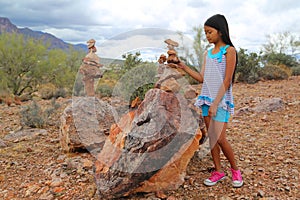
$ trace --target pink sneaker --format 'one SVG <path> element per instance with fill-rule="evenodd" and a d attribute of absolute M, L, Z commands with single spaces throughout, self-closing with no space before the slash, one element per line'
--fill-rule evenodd
<path fill-rule="evenodd" d="M 232 183 L 233 187 L 237 188 L 242 186 L 243 185 L 243 181 L 240 170 L 235 170 L 231 168 L 232 176 Z"/>
<path fill-rule="evenodd" d="M 214 171 L 213 173 L 212 171 L 210 178 L 204 180 L 204 184 L 207 186 L 212 186 L 214 185 L 225 178 L 225 173 L 223 172 Z"/>

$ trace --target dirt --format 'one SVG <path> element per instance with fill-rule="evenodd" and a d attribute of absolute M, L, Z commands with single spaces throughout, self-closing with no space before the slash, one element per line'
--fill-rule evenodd
<path fill-rule="evenodd" d="M 244 180 L 244 186 L 236 189 L 231 187 L 231 176 L 229 172 L 230 166 L 222 154 L 222 164 L 225 171 L 228 175 L 225 180 L 212 187 L 203 186 L 203 180 L 208 177 L 213 166 L 210 154 L 204 152 L 204 146 L 194 156 L 188 166 L 184 184 L 176 190 L 157 194 L 138 194 L 123 199 L 183 199 L 225 199 L 300 199 L 299 185 L 300 157 L 299 145 L 300 137 L 300 77 L 292 77 L 288 80 L 276 81 L 263 81 L 253 84 L 235 83 L 234 88 L 236 111 L 244 109 L 245 112 L 235 115 L 231 118 L 227 132 L 228 139 L 233 147 L 238 165 L 242 172 Z M 62 152 L 59 142 L 59 116 L 70 100 L 61 98 L 56 101 L 62 106 L 50 118 L 46 127 L 30 130 L 31 136 L 25 137 L 17 135 L 17 133 L 28 129 L 21 124 L 21 116 L 20 111 L 32 102 L 23 102 L 21 106 L 14 105 L 8 106 L 4 103 L 0 104 L 0 144 L 4 143 L 0 149 L 0 198 L 5 200 L 20 199 L 98 199 L 93 174 L 93 164 L 94 158 L 87 152 L 66 153 Z M 255 112 L 250 110 L 263 100 L 275 97 L 281 98 L 284 103 L 283 109 L 269 112 Z M 51 100 L 41 100 L 37 103 L 43 107 L 50 106 Z M 6 136 L 16 134 L 16 138 L 8 141 Z"/>

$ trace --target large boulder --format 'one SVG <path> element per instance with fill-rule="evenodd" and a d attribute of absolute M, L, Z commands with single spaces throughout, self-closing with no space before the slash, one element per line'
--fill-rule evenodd
<path fill-rule="evenodd" d="M 197 149 L 199 148 L 199 141 L 201 137 L 201 133 L 198 128 L 198 119 L 188 106 L 188 103 L 184 97 L 178 93 L 177 94 L 159 89 L 151 89 L 146 93 L 145 98 L 136 110 L 129 112 L 121 117 L 118 123 L 112 125 L 109 134 L 101 151 L 97 156 L 95 164 L 95 178 L 99 194 L 101 199 L 107 199 L 118 198 L 138 192 L 152 192 L 177 189 L 183 183 L 187 165 Z"/>
<path fill-rule="evenodd" d="M 71 104 L 67 106 L 62 115 L 60 119 L 60 143 L 62 148 L 64 152 L 70 152 L 78 150 L 87 150 L 91 151 L 95 150 L 100 151 L 109 132 L 110 127 L 114 120 L 113 110 L 111 106 L 107 103 L 95 97 L 74 97 Z"/>
<path fill-rule="evenodd" d="M 275 111 L 281 110 L 285 108 L 285 102 L 280 98 L 268 98 L 264 99 L 260 99 L 255 106 L 252 107 L 248 106 L 243 107 L 237 110 L 236 115 L 242 115 L 249 112 L 261 113 L 266 112 L 277 112 Z"/>
<path fill-rule="evenodd" d="M 280 98 L 268 98 L 270 99 L 265 99 L 260 102 L 256 107 L 255 107 L 251 109 L 255 112 L 270 112 L 279 110 L 283 109 L 285 105 L 284 101 Z"/>

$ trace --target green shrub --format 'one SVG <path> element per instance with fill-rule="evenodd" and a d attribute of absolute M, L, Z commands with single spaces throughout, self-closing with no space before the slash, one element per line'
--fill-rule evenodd
<path fill-rule="evenodd" d="M 269 64 L 262 68 L 262 69 L 259 73 L 260 77 L 266 80 L 279 80 L 288 79 L 291 73 L 290 69 L 285 66 L 281 65 L 275 65 Z"/>
<path fill-rule="evenodd" d="M 73 95 L 76 96 L 84 96 L 84 87 L 83 80 L 82 82 L 83 77 L 79 72 L 78 74 L 75 81 L 73 89 Z"/>
<path fill-rule="evenodd" d="M 118 81 L 114 88 L 113 92 L 113 96 L 117 96 L 122 97 L 125 101 L 130 101 L 134 99 L 139 95 L 140 99 L 144 99 L 144 94 L 151 88 L 153 88 L 153 84 L 156 82 L 155 77 L 157 70 L 157 66 L 153 63 L 143 63 L 127 71 L 124 74 Z"/>
<path fill-rule="evenodd" d="M 30 104 L 32 105 L 25 106 L 20 112 L 21 116 L 21 124 L 32 128 L 40 128 L 45 127 L 48 123 L 49 117 L 61 106 L 55 102 L 55 98 L 53 98 L 51 102 L 51 106 L 44 109 L 41 108 L 36 101 L 34 101 Z"/>
<path fill-rule="evenodd" d="M 300 74 L 300 64 L 299 66 L 293 67 L 291 68 L 292 72 L 292 75 L 295 76 L 299 76 Z"/>
<path fill-rule="evenodd" d="M 49 83 L 48 84 L 44 84 L 39 87 L 38 92 L 38 93 L 42 99 L 46 99 L 47 100 L 53 98 L 55 94 L 56 88 L 53 84 Z"/>
<path fill-rule="evenodd" d="M 60 88 L 56 89 L 56 90 L 53 97 L 56 98 L 60 97 L 65 98 L 66 97 L 68 92 L 67 93 L 67 89 L 63 88 Z"/>
<path fill-rule="evenodd" d="M 112 95 L 113 87 L 107 84 L 100 84 L 97 88 L 97 93 L 100 93 L 101 97 L 111 97 Z"/>
<path fill-rule="evenodd" d="M 145 96 L 145 95 L 147 92 L 148 91 L 153 88 L 154 88 L 154 83 L 150 83 L 146 84 L 136 89 L 132 94 L 130 98 L 130 102 L 131 102 L 135 99 L 137 98 L 135 97 L 139 97 L 139 99 L 143 100 Z"/>
<path fill-rule="evenodd" d="M 253 84 L 259 81 L 259 72 L 261 68 L 260 65 L 261 55 L 256 53 L 250 53 L 245 49 L 240 48 L 239 52 L 238 53 L 238 63 L 236 69 L 236 71 L 235 80 L 239 82 L 244 82 Z"/>

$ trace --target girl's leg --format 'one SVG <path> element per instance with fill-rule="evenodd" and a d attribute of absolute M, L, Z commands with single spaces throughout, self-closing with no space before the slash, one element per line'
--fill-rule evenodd
<path fill-rule="evenodd" d="M 232 176 L 232 181 L 233 187 L 241 187 L 243 184 L 243 182 L 241 174 L 236 165 L 236 164 L 233 151 L 230 144 L 229 143 L 226 138 L 226 133 L 227 123 L 215 121 L 216 120 L 212 120 L 208 117 L 204 117 L 205 121 L 208 131 L 208 134 L 211 148 L 211 152 L 215 168 L 215 172 L 213 172 L 211 177 L 207 179 L 205 179 L 204 184 L 208 186 L 211 186 L 224 179 L 225 175 L 221 170 L 220 155 L 220 149 L 221 147 L 222 151 L 229 162 L 231 166 Z"/>
<path fill-rule="evenodd" d="M 210 144 L 211 152 L 212 157 L 215 169 L 215 171 L 217 171 L 221 172 L 220 151 L 220 148 L 217 142 L 218 137 L 215 135 L 219 135 L 214 131 L 216 131 L 214 127 L 214 120 L 211 120 L 211 117 L 207 117 L 209 116 L 205 117 L 204 116 L 205 123 L 208 131 L 208 135 Z"/>
<path fill-rule="evenodd" d="M 214 123 L 215 127 L 219 127 L 220 128 L 216 128 L 221 131 L 221 132 L 217 140 L 217 145 L 221 147 L 223 153 L 229 162 L 231 166 L 232 169 L 237 170 L 238 168 L 236 164 L 234 155 L 233 150 L 231 146 L 226 137 L 226 133 L 227 123 L 220 122 L 216 121 L 214 121 Z"/>
<path fill-rule="evenodd" d="M 223 153 L 229 162 L 231 166 L 232 178 L 232 184 L 234 188 L 240 187 L 243 185 L 243 181 L 242 176 L 240 171 L 236 165 L 236 164 L 233 151 L 231 146 L 227 140 L 226 137 L 226 126 L 223 126 L 224 123 L 220 122 L 216 122 L 217 126 L 222 126 L 223 128 L 221 133 L 218 139 L 218 142 L 217 142 L 221 148 Z"/>

